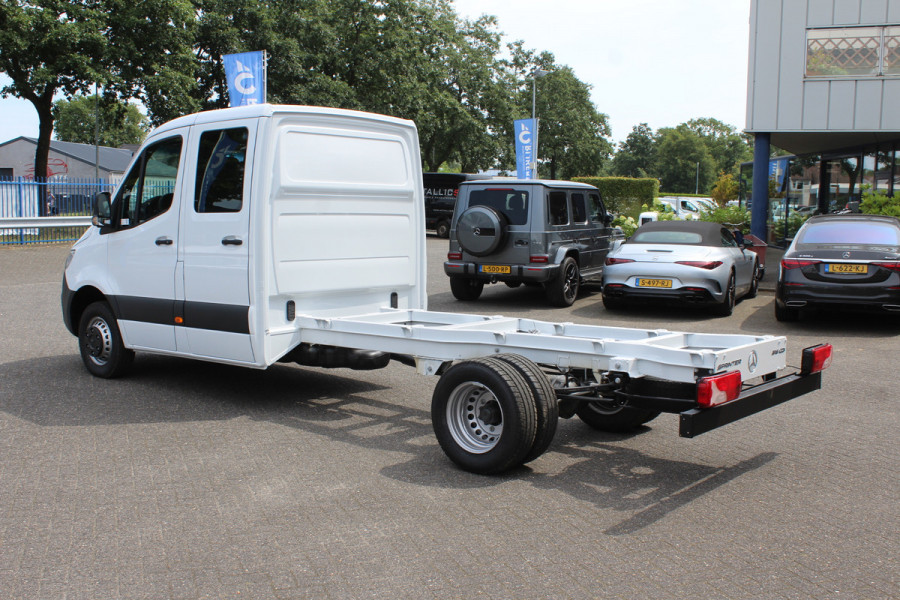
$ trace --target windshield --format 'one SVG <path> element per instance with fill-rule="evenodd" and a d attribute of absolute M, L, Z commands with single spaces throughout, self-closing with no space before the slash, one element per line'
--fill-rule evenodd
<path fill-rule="evenodd" d="M 481 190 L 473 190 L 469 196 L 468 206 L 488 206 L 503 214 L 511 225 L 523 225 L 527 223 L 529 193 L 524 190 L 509 188 L 490 188 Z"/>
<path fill-rule="evenodd" d="M 827 244 L 850 244 L 888 246 L 895 246 L 900 245 L 900 229 L 887 223 L 873 222 L 863 222 L 836 221 L 832 222 L 809 223 L 802 231 L 797 241 L 798 245 Z"/>

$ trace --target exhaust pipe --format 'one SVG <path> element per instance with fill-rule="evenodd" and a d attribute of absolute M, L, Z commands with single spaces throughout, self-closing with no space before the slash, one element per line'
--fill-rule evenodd
<path fill-rule="evenodd" d="M 784 304 L 788 307 L 795 308 L 801 308 L 806 306 L 807 305 L 807 301 L 795 300 L 791 301 L 788 301 Z"/>

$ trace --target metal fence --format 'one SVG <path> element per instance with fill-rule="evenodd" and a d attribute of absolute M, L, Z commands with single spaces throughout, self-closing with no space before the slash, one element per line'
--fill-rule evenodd
<path fill-rule="evenodd" d="M 100 191 L 113 191 L 116 182 L 100 179 L 77 179 L 56 177 L 43 180 L 18 178 L 13 180 L 0 180 L 0 245 L 14 245 L 39 244 L 75 241 L 82 235 L 89 224 L 93 198 Z"/>

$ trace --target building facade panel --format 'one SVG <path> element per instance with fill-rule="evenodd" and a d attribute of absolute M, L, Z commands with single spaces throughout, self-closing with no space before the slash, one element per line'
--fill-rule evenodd
<path fill-rule="evenodd" d="M 822 130 L 827 129 L 828 123 L 829 106 L 830 82 L 826 81 L 815 81 L 807 83 L 803 87 L 803 112 L 800 129 L 809 130 Z"/>
<path fill-rule="evenodd" d="M 753 126 L 768 129 L 776 129 L 778 118 L 778 89 L 780 46 L 782 21 L 781 16 L 782 0 L 758 0 L 756 4 L 757 38 L 754 55 L 751 59 L 754 80 L 749 83 L 756 89 L 751 115 Z"/>
<path fill-rule="evenodd" d="M 892 103 L 884 103 L 882 106 L 881 122 L 883 130 L 894 131 L 900 131 L 900 106 L 896 102 Z M 895 99 L 900 98 L 900 79 L 892 79 L 884 81 L 884 86 L 885 90 L 884 94 L 886 98 L 891 98 Z"/>
<path fill-rule="evenodd" d="M 887 22 L 887 17 L 889 0 L 861 0 L 860 22 L 865 23 L 878 24 Z"/>
<path fill-rule="evenodd" d="M 827 129 L 832 130 L 850 130 L 854 129 L 854 118 L 856 106 L 856 82 L 851 80 L 839 80 L 831 82 L 829 100 L 828 124 Z"/>
<path fill-rule="evenodd" d="M 865 131 L 877 131 L 882 129 L 881 119 L 882 113 L 881 101 L 884 95 L 883 89 L 884 85 L 884 80 L 856 81 L 856 91 L 854 125 L 853 129 Z"/>
<path fill-rule="evenodd" d="M 807 18 L 806 23 L 808 27 L 822 27 L 834 25 L 834 0 L 809 0 L 807 4 Z"/>
<path fill-rule="evenodd" d="M 834 25 L 851 25 L 860 23 L 860 14 L 861 4 L 860 0 L 834 0 Z"/>
<path fill-rule="evenodd" d="M 803 83 L 802 74 L 805 68 L 805 24 L 807 11 L 806 2 L 786 1 L 781 8 L 782 31 L 780 43 L 780 51 L 781 57 L 779 73 L 778 96 L 778 111 L 776 127 L 780 129 L 798 127 L 803 118 L 803 103 L 798 99 L 803 98 Z"/>

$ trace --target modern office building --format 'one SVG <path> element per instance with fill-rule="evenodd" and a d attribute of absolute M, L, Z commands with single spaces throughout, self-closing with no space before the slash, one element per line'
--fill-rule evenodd
<path fill-rule="evenodd" d="M 756 138 L 752 176 L 745 172 L 742 180 L 749 182 L 753 234 L 773 241 L 772 226 L 793 210 L 810 211 L 813 207 L 823 213 L 859 200 L 861 192 L 868 188 L 900 193 L 900 37 L 900 0 L 751 0 L 746 132 Z M 796 155 L 771 165 L 769 155 L 771 145 Z M 776 176 L 775 195 L 784 197 L 778 202 L 769 203 L 770 174 Z"/>

